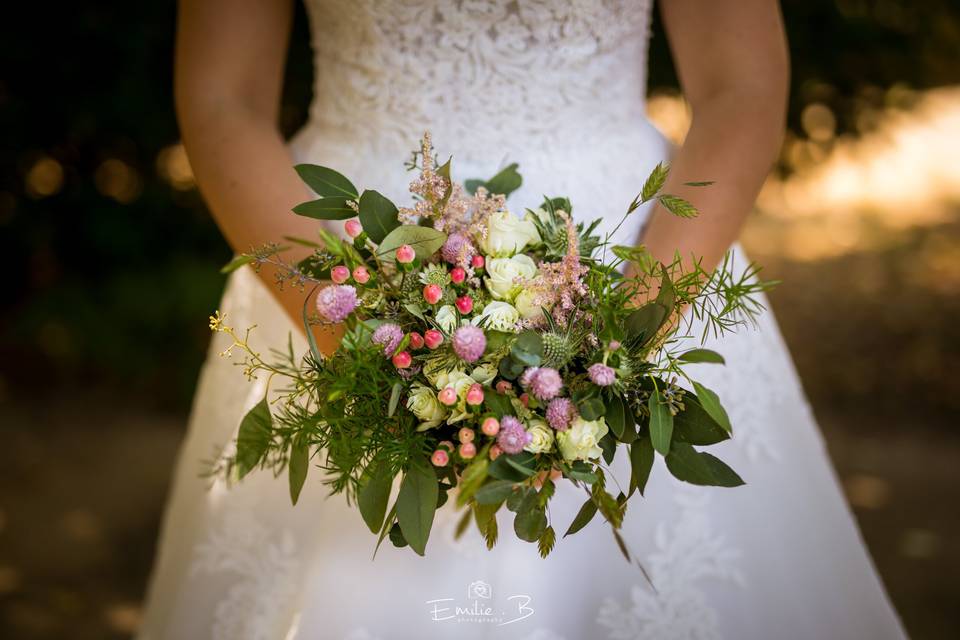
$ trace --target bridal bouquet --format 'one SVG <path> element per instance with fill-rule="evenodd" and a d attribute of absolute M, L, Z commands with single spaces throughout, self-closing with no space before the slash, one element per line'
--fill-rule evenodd
<path fill-rule="evenodd" d="M 716 394 L 689 377 L 683 368 L 690 363 L 724 363 L 720 354 L 703 348 L 680 349 L 683 309 L 713 332 L 723 333 L 753 319 L 762 307 L 754 296 L 768 284 L 756 281 L 754 266 L 735 276 L 729 259 L 711 273 L 678 256 L 668 265 L 657 262 L 642 248 L 615 246 L 595 233 L 601 221 L 574 222 L 572 204 L 563 197 L 547 198 L 520 218 L 506 208 L 505 197 L 522 184 L 515 164 L 486 181 L 452 182 L 450 160 L 439 166 L 427 135 L 407 167 L 418 172 L 411 184 L 412 206 L 401 209 L 375 190 L 359 191 L 348 178 L 324 166 L 298 165 L 298 174 L 321 198 L 295 207 L 296 214 L 328 221 L 342 219 L 346 238 L 318 228 L 320 242 L 287 238 L 314 251 L 296 264 L 282 259 L 285 247 L 271 244 L 237 257 L 223 270 L 274 265 L 281 286 L 311 287 L 302 315 L 311 350 L 299 358 L 290 346 L 266 360 L 217 312 L 210 328 L 230 335 L 248 377 L 263 375 L 284 380 L 241 420 L 234 455 L 222 462 L 221 471 L 240 477 L 257 468 L 288 472 L 291 498 L 295 504 L 310 467 L 319 467 L 332 493 L 344 493 L 373 534 L 424 554 L 436 510 L 451 498 L 464 510 L 459 531 L 474 521 L 491 549 L 498 538 L 497 512 L 512 511 L 515 534 L 548 555 L 559 531 L 574 535 L 598 514 L 611 526 L 622 552 L 630 556 L 618 532 L 631 497 L 643 492 L 657 453 L 675 477 L 694 484 L 733 487 L 743 483 L 735 471 L 701 448 L 730 438 L 731 424 Z M 686 200 L 660 192 L 669 170 L 658 165 L 619 222 L 653 199 L 675 215 L 694 218 L 698 211 Z M 548 506 L 559 481 L 582 488 L 585 502 L 572 522 L 552 522 Z M 332 355 L 320 353 L 311 330 L 313 325 L 342 325 L 346 334 Z M 632 471 L 628 486 L 614 494 L 608 481 L 610 463 L 618 453 L 629 458 Z"/>

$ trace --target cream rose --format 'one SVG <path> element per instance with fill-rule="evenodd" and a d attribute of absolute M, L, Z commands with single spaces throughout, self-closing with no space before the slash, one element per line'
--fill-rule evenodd
<path fill-rule="evenodd" d="M 498 373 L 498 367 L 492 364 L 486 363 L 487 364 L 482 364 L 473 369 L 470 375 L 477 382 L 488 387 Z"/>
<path fill-rule="evenodd" d="M 598 443 L 602 437 L 607 434 L 608 428 L 603 417 L 593 421 L 589 421 L 577 416 L 566 431 L 558 432 L 556 436 L 558 447 L 563 457 L 568 461 L 577 460 L 587 460 L 597 458 L 602 454 L 602 450 Z"/>
<path fill-rule="evenodd" d="M 554 439 L 553 431 L 544 420 L 533 420 L 528 423 L 527 431 L 532 437 L 531 441 L 523 449 L 532 453 L 547 453 L 553 449 Z"/>
<path fill-rule="evenodd" d="M 518 278 L 524 280 L 532 279 L 537 273 L 536 263 L 528 256 L 523 254 L 519 254 L 509 258 L 493 258 L 487 261 L 486 268 L 488 275 L 484 279 L 486 287 L 494 298 L 500 300 L 512 301 L 521 290 L 521 285 L 516 282 Z"/>
<path fill-rule="evenodd" d="M 520 320 L 520 315 L 516 308 L 507 302 L 499 301 L 493 301 L 485 306 L 479 315 L 474 317 L 473 323 L 478 326 L 482 326 L 488 329 L 499 331 L 511 332 L 515 331 L 515 324 Z"/>
<path fill-rule="evenodd" d="M 435 377 L 435 386 L 438 391 L 448 387 L 452 387 L 456 393 L 458 400 L 456 404 L 449 408 L 451 413 L 446 420 L 449 425 L 467 418 L 470 414 L 466 406 L 466 395 L 471 385 L 476 382 L 472 377 L 463 372 L 458 370 L 447 372 L 442 372 Z"/>
<path fill-rule="evenodd" d="M 422 421 L 418 427 L 420 431 L 438 426 L 446 416 L 447 410 L 439 401 L 435 391 L 424 385 L 418 383 L 413 385 L 407 400 L 406 406 L 416 417 Z"/>
<path fill-rule="evenodd" d="M 488 257 L 499 257 L 510 256 L 522 250 L 527 244 L 540 242 L 540 237 L 535 225 L 529 220 L 522 220 L 506 210 L 493 213 L 487 220 L 488 227 L 486 236 L 480 243 L 481 248 Z"/>
<path fill-rule="evenodd" d="M 455 308 L 451 305 L 443 305 L 436 311 L 435 320 L 440 327 L 447 333 L 452 333 L 457 327 L 457 314 Z"/>
<path fill-rule="evenodd" d="M 523 319 L 531 319 L 540 318 L 543 314 L 542 305 L 536 304 L 537 293 L 529 289 L 524 289 L 519 293 L 514 301 L 514 305 Z"/>

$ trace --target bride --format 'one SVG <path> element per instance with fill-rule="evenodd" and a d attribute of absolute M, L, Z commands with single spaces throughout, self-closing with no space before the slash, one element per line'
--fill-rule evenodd
<path fill-rule="evenodd" d="M 260 472 L 231 487 L 201 476 L 203 462 L 228 450 L 242 414 L 264 394 L 263 381 L 245 382 L 214 337 L 172 489 L 140 637 L 144 640 L 523 638 L 533 640 L 634 639 L 893 639 L 905 637 L 850 515 L 772 314 L 765 313 L 758 327 L 721 339 L 728 366 L 696 373 L 728 406 L 736 434 L 718 453 L 748 481 L 739 489 L 699 488 L 677 482 L 660 466 L 624 521 L 623 534 L 650 577 L 622 559 L 603 523 L 595 522 L 541 560 L 532 546 L 507 535 L 488 553 L 472 531 L 457 541 L 452 533 L 459 515 L 446 506 L 439 512 L 426 558 L 386 544 L 372 562 L 373 543 L 358 513 L 314 481 L 291 508 L 286 482 Z M 672 169 L 666 190 L 692 199 L 705 214 L 692 222 L 651 210 L 630 217 L 613 239 L 617 244 L 644 243 L 658 259 L 695 254 L 712 266 L 731 247 L 779 147 L 786 99 L 788 62 L 779 8 L 774 0 L 663 0 L 661 10 L 684 91 L 693 109 L 692 127 L 682 148 L 672 149 L 644 117 L 644 97 L 651 0 L 308 0 L 316 71 L 310 121 L 288 145 L 275 128 L 292 10 L 292 0 L 181 0 L 176 52 L 176 99 L 184 140 L 201 188 L 227 240 L 239 251 L 285 235 L 311 237 L 316 222 L 290 214 L 291 206 L 310 198 L 291 166 L 299 161 L 330 165 L 399 202 L 410 201 L 402 163 L 428 128 L 441 155 L 453 154 L 456 179 L 491 177 L 504 162 L 518 162 L 525 181 L 512 206 L 539 202 L 543 194 L 569 196 L 584 220 L 603 215 L 610 231 L 656 162 L 671 158 Z M 306 349 L 299 322 L 301 291 L 278 291 L 268 269 L 234 273 L 220 307 L 237 327 L 252 326 L 257 349 L 285 343 L 290 333 L 301 353 Z M 557 522 L 571 521 L 582 499 L 560 485 L 553 503 Z M 682 182 L 706 179 L 717 184 L 691 193 Z M 335 349 L 337 334 L 322 336 L 322 349 Z"/>

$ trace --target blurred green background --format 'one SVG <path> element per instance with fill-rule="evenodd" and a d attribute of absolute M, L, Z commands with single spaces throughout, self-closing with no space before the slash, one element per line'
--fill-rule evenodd
<path fill-rule="evenodd" d="M 0 632 L 3 638 L 126 638 L 136 627 L 166 487 L 209 334 L 205 318 L 215 308 L 224 282 L 217 269 L 230 255 L 195 188 L 171 108 L 171 60 L 175 7 L 169 2 L 61 4 L 17 3 L 0 24 L 0 238 L 7 251 L 7 274 L 0 303 Z M 960 8 L 946 0 L 790 0 L 783 3 L 793 62 L 789 131 L 779 165 L 764 189 L 743 240 L 770 276 L 785 280 L 771 298 L 867 542 L 913 638 L 960 638 L 960 511 L 958 418 L 960 406 L 960 179 Z M 688 120 L 659 23 L 655 21 L 650 74 L 650 116 L 670 137 L 681 140 Z M 306 119 L 312 69 L 305 16 L 297 11 L 281 123 L 290 134 Z"/>

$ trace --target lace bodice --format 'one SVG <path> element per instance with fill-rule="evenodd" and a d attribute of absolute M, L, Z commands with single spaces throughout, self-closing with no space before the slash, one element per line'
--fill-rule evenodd
<path fill-rule="evenodd" d="M 424 129 L 431 129 L 440 155 L 453 154 L 455 178 L 488 177 L 506 162 L 519 162 L 527 184 L 536 186 L 529 199 L 521 193 L 513 199 L 524 205 L 535 205 L 546 190 L 571 197 L 575 205 L 591 201 L 604 208 L 608 203 L 619 211 L 631 200 L 649 169 L 664 155 L 665 144 L 644 119 L 644 99 L 650 0 L 306 0 L 311 16 L 316 76 L 310 123 L 295 143 L 295 150 L 308 157 L 337 155 L 337 166 L 343 166 L 341 149 L 348 148 L 368 184 L 393 185 L 393 197 L 405 197 L 405 176 L 396 170 Z M 571 193 L 570 184 L 589 182 L 583 171 L 615 178 L 602 195 L 581 184 Z"/>

